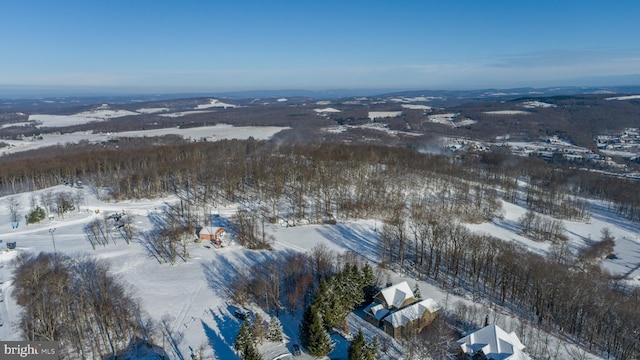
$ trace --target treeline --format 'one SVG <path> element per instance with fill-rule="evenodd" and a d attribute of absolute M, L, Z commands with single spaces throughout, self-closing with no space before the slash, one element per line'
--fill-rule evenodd
<path fill-rule="evenodd" d="M 548 331 L 561 333 L 575 339 L 591 351 L 601 351 L 621 360 L 640 357 L 640 348 L 637 336 L 640 331 L 640 315 L 637 310 L 640 299 L 640 290 L 636 288 L 626 288 L 613 280 L 596 265 L 592 266 L 574 255 L 561 239 L 552 244 L 549 256 L 545 257 L 533 253 L 517 245 L 486 235 L 474 233 L 462 226 L 426 209 L 421 209 L 426 215 L 412 219 L 400 229 L 395 225 L 385 225 L 378 247 L 380 256 L 386 266 L 402 268 L 415 276 L 429 279 L 439 284 L 444 290 L 471 294 L 474 300 L 485 298 L 498 305 L 510 309 L 520 317 Z M 595 245 L 592 252 L 586 251 L 581 254 L 590 257 L 603 255 L 614 241 L 607 230 L 603 231 L 602 246 Z M 399 245 L 399 234 L 402 230 L 406 234 L 404 247 Z"/>
<path fill-rule="evenodd" d="M 151 343 L 154 332 L 154 327 L 149 319 L 143 312 L 138 302 L 122 283 L 113 277 L 106 262 L 88 258 L 72 258 L 61 254 L 41 253 L 37 255 L 22 254 L 18 257 L 13 283 L 15 287 L 14 296 L 18 305 L 22 308 L 17 325 L 26 341 L 59 341 L 61 346 L 61 358 L 101 358 L 107 356 L 115 357 L 129 350 L 140 342 Z"/>
<path fill-rule="evenodd" d="M 484 204 L 484 198 L 494 196 L 493 190 L 465 179 L 463 168 L 446 157 L 422 155 L 409 150 L 375 146 L 359 146 L 347 147 L 335 144 L 309 147 L 305 146 L 271 148 L 270 144 L 249 140 L 183 144 L 147 148 L 134 151 L 98 150 L 75 154 L 69 157 L 59 156 L 0 162 L 0 189 L 6 193 L 29 191 L 59 184 L 62 179 L 79 179 L 98 188 L 108 187 L 112 199 L 137 198 L 151 198 L 179 192 L 191 204 L 211 206 L 221 201 L 262 202 L 272 219 L 278 218 L 280 205 L 284 204 L 288 217 L 294 222 L 304 219 L 314 222 L 322 221 L 328 216 L 347 218 L 371 216 L 386 212 L 387 204 L 395 202 L 406 190 L 427 191 L 435 186 L 447 189 L 439 194 L 442 202 L 449 202 L 451 211 L 461 212 L 472 218 L 484 212 L 474 208 L 474 204 Z"/>
<path fill-rule="evenodd" d="M 640 192 L 631 191 L 638 183 L 599 174 L 553 167 L 541 161 L 514 157 L 501 153 L 467 154 L 457 158 L 424 154 L 408 149 L 370 145 L 350 145 L 338 144 L 275 146 L 271 142 L 227 140 L 210 143 L 177 143 L 164 138 L 157 141 L 163 146 L 152 146 L 153 139 L 139 140 L 148 146 L 137 147 L 124 140 L 123 144 L 131 144 L 130 151 L 122 151 L 111 148 L 102 149 L 81 144 L 83 151 L 66 155 L 53 152 L 30 158 L 0 158 L 0 192 L 6 194 L 37 190 L 61 183 L 62 179 L 79 179 L 98 188 L 109 188 L 112 199 L 151 198 L 179 192 L 192 204 L 210 206 L 221 201 L 249 201 L 267 204 L 260 211 L 270 218 L 279 218 L 278 207 L 283 203 L 292 221 L 303 219 L 314 222 L 322 221 L 329 214 L 346 218 L 374 216 L 387 213 L 388 205 L 406 197 L 407 190 L 448 203 L 448 210 L 468 221 L 483 221 L 493 217 L 493 205 L 499 197 L 526 204 L 536 211 L 566 219 L 585 219 L 589 216 L 586 203 L 575 196 L 588 196 L 610 201 L 619 213 L 633 220 L 640 220 Z M 518 194 L 527 194 L 521 200 Z"/>

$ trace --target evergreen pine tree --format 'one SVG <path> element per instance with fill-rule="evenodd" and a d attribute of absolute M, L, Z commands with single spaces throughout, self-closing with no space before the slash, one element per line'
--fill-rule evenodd
<path fill-rule="evenodd" d="M 361 328 L 358 333 L 354 339 L 350 343 L 348 350 L 348 360 L 361 360 L 365 359 L 365 345 L 366 347 L 365 339 Z"/>
<path fill-rule="evenodd" d="M 335 310 L 337 310 L 332 308 L 335 304 L 334 293 L 334 284 L 335 280 L 334 277 L 330 277 L 329 280 L 321 279 L 319 286 L 311 305 L 313 307 L 318 311 L 322 318 L 325 325 L 329 328 L 334 326 Z"/>
<path fill-rule="evenodd" d="M 252 332 L 252 328 L 247 321 L 243 321 L 241 325 L 237 336 L 234 343 L 235 349 L 244 354 L 245 350 L 249 345 L 253 346 L 253 341 L 254 341 Z"/>
<path fill-rule="evenodd" d="M 330 353 L 334 349 L 329 335 L 325 328 L 322 318 L 318 310 L 313 305 L 310 312 L 311 320 L 309 324 L 307 337 L 305 346 L 309 352 L 310 355 L 318 357 L 324 356 Z"/>
<path fill-rule="evenodd" d="M 312 305 L 306 307 L 304 312 L 302 321 L 300 325 L 300 338 L 301 344 L 305 347 L 307 346 L 309 337 L 309 329 L 313 318 L 312 313 L 314 310 Z"/>
<path fill-rule="evenodd" d="M 245 360 L 261 360 L 263 359 L 261 355 L 256 348 L 253 343 L 249 343 L 245 348 L 243 352 L 242 359 Z"/>
<path fill-rule="evenodd" d="M 330 329 L 338 326 L 348 311 L 345 303 L 349 301 L 348 296 L 341 296 L 344 290 L 346 280 L 345 279 L 344 273 L 340 273 L 336 276 L 332 276 L 328 282 L 326 299 L 318 303 L 323 322 L 326 329 Z"/>
<path fill-rule="evenodd" d="M 364 359 L 367 360 L 376 360 L 381 357 L 380 356 L 380 349 L 379 342 L 377 337 L 374 337 L 372 342 L 367 344 L 365 348 L 365 355 Z"/>
<path fill-rule="evenodd" d="M 349 311 L 361 304 L 364 300 L 364 294 L 363 290 L 365 286 L 363 276 L 360 271 L 357 265 L 354 264 L 348 268 L 348 272 L 347 276 L 348 282 L 345 287 L 348 289 L 349 303 Z"/>
<path fill-rule="evenodd" d="M 377 280 L 370 265 L 368 263 L 363 266 L 362 272 L 362 277 L 364 297 L 364 303 L 367 304 L 372 302 L 374 297 L 377 292 Z"/>
<path fill-rule="evenodd" d="M 283 339 L 283 330 L 282 325 L 280 321 L 277 317 L 273 316 L 272 316 L 269 322 L 267 337 L 268 340 L 274 342 L 281 342 Z"/>

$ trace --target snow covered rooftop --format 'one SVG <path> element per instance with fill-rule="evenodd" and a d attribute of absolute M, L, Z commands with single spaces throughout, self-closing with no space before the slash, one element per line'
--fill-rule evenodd
<path fill-rule="evenodd" d="M 386 304 L 390 307 L 400 308 L 406 300 L 414 298 L 413 292 L 406 281 L 402 282 L 394 285 L 381 290 L 380 292 Z"/>
<path fill-rule="evenodd" d="M 522 351 L 525 347 L 520 341 L 515 332 L 508 333 L 493 323 L 468 335 L 457 341 L 463 351 L 468 354 L 474 354 L 482 350 L 486 357 L 496 360 L 526 360 L 530 357 Z"/>
<path fill-rule="evenodd" d="M 213 235 L 224 231 L 224 228 L 218 227 L 209 226 L 205 226 L 200 230 L 199 234 L 206 235 Z"/>
<path fill-rule="evenodd" d="M 369 313 L 373 315 L 375 319 L 379 321 L 386 316 L 389 312 L 389 310 L 385 309 L 383 305 L 379 304 L 378 304 L 374 302 L 367 306 L 364 310 L 365 313 Z"/>
<path fill-rule="evenodd" d="M 394 327 L 405 326 L 409 321 L 413 321 L 423 316 L 426 310 L 427 311 L 432 314 L 440 310 L 441 306 L 433 299 L 426 299 L 416 303 L 399 310 L 387 317 L 385 321 L 390 322 Z"/>

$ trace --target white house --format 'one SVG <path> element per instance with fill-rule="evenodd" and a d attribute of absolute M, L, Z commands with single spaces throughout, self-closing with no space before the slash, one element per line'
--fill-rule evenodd
<path fill-rule="evenodd" d="M 522 350 L 526 347 L 520 341 L 515 332 L 508 333 L 493 323 L 471 333 L 457 341 L 462 351 L 466 356 L 467 359 L 481 359 L 504 360 L 528 360 L 531 358 Z"/>
<path fill-rule="evenodd" d="M 417 301 L 412 290 L 407 282 L 405 281 L 394 285 L 381 290 L 374 298 L 375 301 L 382 304 L 385 308 L 390 310 L 395 309 L 399 309 Z"/>

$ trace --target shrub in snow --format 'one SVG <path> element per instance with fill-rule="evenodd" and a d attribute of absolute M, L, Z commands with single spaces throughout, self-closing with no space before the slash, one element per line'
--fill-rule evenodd
<path fill-rule="evenodd" d="M 27 222 L 30 224 L 37 223 L 45 219 L 46 215 L 44 209 L 38 206 L 31 212 L 28 216 Z"/>

